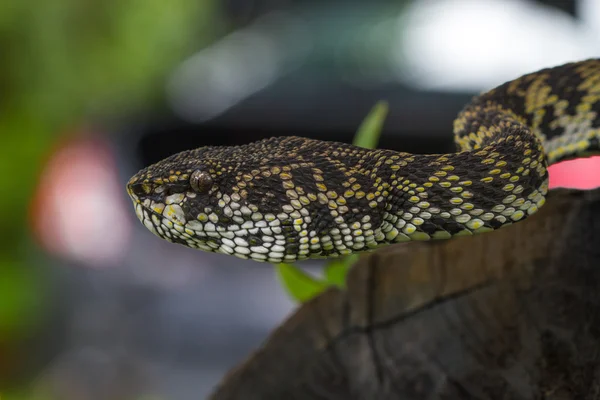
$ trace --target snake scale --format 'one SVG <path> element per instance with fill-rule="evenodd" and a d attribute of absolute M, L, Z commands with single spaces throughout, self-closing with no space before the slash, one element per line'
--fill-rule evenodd
<path fill-rule="evenodd" d="M 492 231 L 525 219 L 543 206 L 548 190 L 547 166 L 562 160 L 590 155 L 600 150 L 600 60 L 592 59 L 541 70 L 505 83 L 474 98 L 460 113 L 454 123 L 454 136 L 458 149 L 457 153 L 417 155 L 383 149 L 366 149 L 347 144 L 296 137 L 276 137 L 240 146 L 204 147 L 175 154 L 140 171 L 129 180 L 127 188 L 139 219 L 151 232 L 168 241 L 207 251 L 228 254 L 242 258 L 275 263 L 314 258 L 326 258 L 371 250 L 385 245 L 416 240 L 446 239 Z"/>

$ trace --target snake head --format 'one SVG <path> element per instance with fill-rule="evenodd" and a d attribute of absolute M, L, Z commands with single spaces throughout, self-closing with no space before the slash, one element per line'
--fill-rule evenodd
<path fill-rule="evenodd" d="M 240 209 L 244 204 L 240 194 L 233 192 L 238 171 L 241 164 L 236 158 L 223 158 L 223 148 L 206 147 L 176 154 L 165 159 L 140 171 L 131 178 L 127 185 L 127 191 L 133 202 L 137 216 L 146 228 L 156 235 L 171 242 L 212 252 L 226 252 L 229 248 L 227 238 L 235 239 L 235 233 L 241 232 L 241 225 L 246 221 L 239 218 L 239 212 L 234 214 L 234 208 Z"/>
<path fill-rule="evenodd" d="M 130 179 L 127 185 L 127 191 L 134 204 L 136 214 L 142 223 L 152 232 L 162 238 L 179 243 L 185 238 L 186 227 L 193 219 L 194 208 L 198 207 L 200 203 L 211 203 L 210 198 L 214 196 L 219 187 L 214 183 L 218 181 L 219 176 L 211 164 L 204 161 L 202 157 L 206 151 L 196 151 L 182 152 L 141 170 Z"/>
<path fill-rule="evenodd" d="M 207 147 L 176 154 L 144 169 L 131 178 L 127 186 L 128 193 L 133 201 L 137 216 L 147 229 L 163 239 L 201 250 L 234 255 L 241 258 L 272 262 L 290 262 L 306 258 L 330 257 L 345 254 L 334 244 L 335 238 L 329 233 L 340 236 L 335 220 L 338 211 L 347 206 L 343 198 L 326 187 L 326 179 L 335 182 L 345 179 L 340 169 L 325 169 L 319 162 L 322 142 L 292 137 L 268 139 L 242 146 L 220 147 Z M 368 215 L 360 215 L 356 222 L 370 228 Z"/>

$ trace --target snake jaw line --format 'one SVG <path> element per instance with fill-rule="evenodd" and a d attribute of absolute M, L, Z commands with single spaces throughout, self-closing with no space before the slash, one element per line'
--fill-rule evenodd
<path fill-rule="evenodd" d="M 205 147 L 176 154 L 139 172 L 130 181 L 127 188 L 139 220 L 154 234 L 169 241 L 202 250 L 273 263 L 290 262 L 310 258 L 333 257 L 371 250 L 393 243 L 451 238 L 489 232 L 525 219 L 543 206 L 548 189 L 547 165 L 566 158 L 591 154 L 600 150 L 600 60 L 589 60 L 539 71 L 511 81 L 477 97 L 460 113 L 453 126 L 458 153 L 434 155 L 415 155 L 383 149 L 370 150 L 350 145 L 295 137 L 277 137 L 241 146 Z"/>

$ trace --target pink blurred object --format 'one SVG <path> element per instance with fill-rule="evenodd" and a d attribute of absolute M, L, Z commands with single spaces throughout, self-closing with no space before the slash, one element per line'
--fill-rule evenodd
<path fill-rule="evenodd" d="M 132 222 L 127 214 L 123 193 L 125 189 L 119 183 L 115 160 L 108 144 L 102 138 L 85 136 L 75 136 L 67 139 L 53 152 L 43 170 L 38 188 L 31 207 L 31 224 L 34 235 L 45 249 L 56 255 L 82 263 L 88 266 L 105 266 L 118 264 L 122 259 L 128 247 Z"/>
<path fill-rule="evenodd" d="M 577 159 L 566 161 L 553 165 L 549 168 L 550 182 L 550 188 L 562 187 L 567 188 L 584 189 L 591 189 L 600 187 L 600 155 L 594 157 Z"/>

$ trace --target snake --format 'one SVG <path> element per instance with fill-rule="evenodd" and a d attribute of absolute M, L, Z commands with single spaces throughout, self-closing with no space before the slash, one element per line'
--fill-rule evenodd
<path fill-rule="evenodd" d="M 292 136 L 273 137 L 237 146 L 206 146 L 174 154 L 139 171 L 128 182 L 126 188 L 141 223 L 154 234 L 168 241 L 204 251 L 225 254 L 261 262 L 287 263 L 308 259 L 345 256 L 403 242 L 449 239 L 494 231 L 526 219 L 544 206 L 549 190 L 548 167 L 560 161 L 597 154 L 600 146 L 600 59 L 587 59 L 529 73 L 476 96 L 460 112 L 452 125 L 457 152 L 445 154 L 413 154 L 386 149 L 368 149 L 349 144 Z"/>

